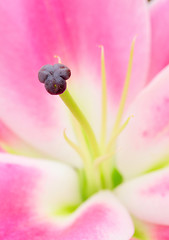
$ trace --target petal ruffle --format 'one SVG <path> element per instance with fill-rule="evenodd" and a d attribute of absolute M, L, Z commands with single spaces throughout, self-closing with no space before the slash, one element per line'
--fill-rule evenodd
<path fill-rule="evenodd" d="M 169 6 L 169 1 L 167 0 L 157 0 L 152 2 L 150 5 L 151 28 L 152 30 L 152 39 L 151 60 L 149 76 L 149 81 L 151 81 L 156 74 L 162 70 L 165 66 L 169 64 L 169 47 L 168 43 L 169 35 L 169 16 L 168 12 Z"/>
<path fill-rule="evenodd" d="M 67 218 L 57 216 L 58 208 L 79 204 L 80 200 L 77 181 L 77 177 L 74 171 L 67 166 L 57 163 L 48 163 L 41 161 L 34 161 L 23 158 L 0 154 L 0 238 L 8 240 L 8 239 L 19 240 L 23 239 L 27 240 L 31 239 L 34 240 L 38 238 L 42 240 L 50 239 L 53 240 L 84 240 L 82 239 L 91 240 L 118 240 L 116 239 L 125 240 L 131 238 L 134 231 L 131 219 L 124 207 L 117 201 L 113 194 L 107 191 L 98 193 L 86 202 Z"/>
<path fill-rule="evenodd" d="M 155 224 L 164 225 L 169 225 L 169 168 L 165 168 L 165 169 L 148 174 L 124 184 L 117 188 L 116 192 L 119 198 L 133 215 L 138 218 L 144 221 Z"/>
<path fill-rule="evenodd" d="M 107 191 L 104 191 L 97 194 L 92 197 L 79 208 L 73 217 L 74 218 L 73 223 L 67 228 L 69 229 L 63 230 L 60 240 L 66 240 L 71 239 L 76 240 L 96 240 L 94 239 L 101 240 L 118 240 L 116 239 L 123 240 L 130 239 L 134 232 L 134 228 L 130 217 L 127 212 L 123 207 L 116 199 L 113 194 Z"/>
<path fill-rule="evenodd" d="M 30 144 L 48 154 L 59 159 L 73 159 L 77 164 L 76 157 L 66 145 L 63 152 L 61 152 L 64 141 L 62 134 L 64 128 L 68 128 L 69 124 L 65 120 L 69 118 L 63 114 L 62 105 L 59 101 L 55 102 L 54 98 L 48 95 L 40 84 L 37 79 L 37 73 L 40 67 L 45 64 L 54 62 L 53 54 L 61 56 L 63 62 L 72 68 L 72 82 L 79 83 L 78 88 L 82 89 L 81 78 L 86 85 L 91 87 L 91 81 L 100 79 L 100 50 L 95 46 L 98 44 L 104 44 L 106 53 L 107 75 L 112 96 L 117 100 L 123 84 L 129 53 L 129 49 L 133 36 L 138 35 L 138 40 L 136 45 L 135 62 L 133 68 L 133 78 L 138 80 L 131 83 L 131 96 L 135 95 L 145 82 L 146 73 L 148 64 L 149 46 L 149 28 L 146 5 L 145 1 L 141 0 L 120 1 L 110 0 L 104 2 L 100 0 L 88 1 L 83 1 L 77 0 L 73 2 L 69 0 L 63 1 L 52 1 L 16 0 L 14 4 L 9 1 L 0 3 L 0 32 L 1 34 L 0 43 L 3 48 L 1 49 L 0 60 L 1 83 L 0 88 L 0 102 L 1 108 L 0 117 L 10 129 L 20 137 Z M 90 100 L 90 106 L 93 98 L 91 93 L 91 99 L 87 90 L 87 96 Z M 86 91 L 84 94 L 84 101 L 86 104 Z M 141 64 L 140 59 L 145 59 Z M 92 92 L 96 92 L 96 86 Z"/>
<path fill-rule="evenodd" d="M 168 146 L 169 140 L 169 67 L 167 67 L 150 83 L 148 87 L 143 90 L 132 105 L 127 114 L 129 116 L 133 115 L 133 117 L 126 128 L 121 134 L 119 138 L 118 147 L 117 151 L 118 165 L 120 169 L 126 177 L 136 176 L 136 175 L 148 170 L 150 168 L 155 167 L 158 163 L 165 164 L 169 163 L 169 150 Z"/>

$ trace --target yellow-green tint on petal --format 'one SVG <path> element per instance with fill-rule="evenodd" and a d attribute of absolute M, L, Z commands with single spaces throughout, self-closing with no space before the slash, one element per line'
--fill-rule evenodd
<path fill-rule="evenodd" d="M 155 163 L 154 164 L 154 165 L 147 169 L 144 173 L 144 174 L 148 173 L 162 169 L 166 167 L 169 167 L 169 155 L 165 155 L 164 157 L 160 158 L 160 160 Z"/>
<path fill-rule="evenodd" d="M 135 231 L 133 237 L 134 237 L 141 240 L 150 240 L 149 231 L 148 226 L 147 228 L 147 224 L 144 224 L 146 223 L 140 221 L 137 219 L 133 217 L 134 227 L 135 225 Z"/>

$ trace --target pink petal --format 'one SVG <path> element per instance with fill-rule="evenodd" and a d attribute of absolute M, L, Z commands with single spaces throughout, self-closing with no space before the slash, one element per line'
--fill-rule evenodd
<path fill-rule="evenodd" d="M 0 152 L 2 153 L 3 152 L 4 153 L 5 152 L 3 148 L 0 147 Z"/>
<path fill-rule="evenodd" d="M 73 217 L 75 216 L 76 218 L 72 225 L 65 231 L 65 229 L 59 240 L 68 240 L 66 239 L 81 240 L 85 239 L 88 240 L 94 239 L 101 240 L 117 240 L 128 239 L 132 236 L 134 231 L 132 222 L 129 215 L 119 202 L 115 198 L 111 192 L 104 191 L 97 194 L 91 198 L 79 208 Z"/>
<path fill-rule="evenodd" d="M 34 161 L 30 159 L 15 157 L 8 155 L 1 154 L 0 159 L 0 238 L 7 240 L 13 239 L 14 240 L 33 240 L 37 239 L 46 240 L 84 240 L 82 239 L 90 240 L 94 239 L 101 240 L 125 240 L 130 239 L 134 231 L 132 222 L 130 217 L 125 209 L 116 199 L 111 192 L 105 191 L 99 193 L 91 198 L 80 207 L 70 216 L 60 218 L 57 214 L 58 208 L 79 204 L 80 200 L 78 189 L 77 177 L 74 171 L 67 166 L 57 163 L 53 163 L 41 161 Z"/>
<path fill-rule="evenodd" d="M 152 240 L 169 240 L 169 226 L 161 225 L 154 225 L 152 226 L 151 227 L 151 236 Z"/>
<path fill-rule="evenodd" d="M 63 7 L 65 16 L 67 16 L 66 23 L 70 31 L 69 33 L 73 43 L 76 42 L 72 49 L 73 54 L 72 58 L 75 59 L 75 53 L 77 53 L 77 64 L 79 67 L 79 73 L 77 85 L 81 79 L 89 80 L 88 84 L 93 81 L 100 81 L 100 52 L 96 46 L 102 44 L 105 49 L 105 53 L 107 72 L 108 88 L 113 99 L 117 103 L 120 97 L 120 96 L 124 81 L 128 62 L 130 46 L 133 39 L 137 34 L 137 42 L 134 57 L 134 61 L 130 93 L 129 96 L 130 100 L 134 97 L 143 86 L 146 80 L 149 62 L 150 32 L 149 19 L 146 2 L 142 0 L 128 0 L 123 1 L 109 0 L 105 2 L 101 0 L 85 1 L 76 0 L 74 1 L 69 0 L 61 2 Z M 58 5 L 53 4 L 54 8 L 56 9 Z M 54 0 L 50 0 L 50 4 L 55 2 Z M 64 28 L 63 30 L 68 30 Z"/>
<path fill-rule="evenodd" d="M 164 170 L 158 171 L 148 174 L 124 184 L 117 189 L 117 194 L 120 199 L 132 214 L 136 217 L 144 221 L 156 224 L 165 225 L 169 225 L 169 168 L 165 168 Z"/>
<path fill-rule="evenodd" d="M 44 157 L 44 154 L 31 146 L 24 142 L 24 140 L 18 137 L 18 135 L 13 133 L 3 122 L 0 122 L 0 152 L 9 152 L 15 154 L 23 155 L 31 157 Z"/>
<path fill-rule="evenodd" d="M 157 164 L 162 163 L 166 160 L 169 153 L 168 143 L 169 141 L 169 87 L 169 67 L 167 67 L 151 82 L 149 86 L 142 91 L 133 104 L 127 113 L 127 117 L 133 115 L 133 117 L 126 128 L 122 133 L 119 138 L 117 153 L 118 165 L 121 170 L 126 177 L 136 176 L 137 175 Z"/>
<path fill-rule="evenodd" d="M 54 63 L 53 55 L 57 53 L 63 55 L 56 49 L 60 48 L 57 40 L 59 29 L 56 34 L 55 29 L 58 25 L 51 22 L 50 15 L 44 3 L 36 1 L 37 7 L 34 1 L 24 1 L 17 0 L 14 4 L 10 1 L 5 4 L 1 2 L 0 13 L 0 31 L 3 36 L 0 40 L 1 47 L 3 46 L 0 58 L 1 84 L 0 90 L 1 94 L 0 102 L 1 108 L 0 118 L 11 131 L 26 142 L 44 153 L 44 155 L 49 155 L 58 159 L 62 159 L 79 165 L 80 161 L 74 152 L 65 142 L 63 135 L 63 130 L 70 127 L 67 121 L 68 117 L 63 110 L 63 107 L 57 98 L 52 97 L 47 94 L 42 85 L 38 82 L 37 75 L 39 69 L 43 64 L 50 63 Z M 31 21 L 35 21 L 33 25 Z M 64 150 L 62 145 L 65 145 Z M 68 134 L 71 135 L 70 131 Z"/>
<path fill-rule="evenodd" d="M 1 47 L 0 62 L 1 81 L 0 90 L 0 104 L 1 106 L 0 117 L 12 131 L 31 145 L 48 154 L 59 159 L 66 159 L 70 156 L 69 162 L 72 158 L 77 165 L 79 162 L 75 154 L 66 146 L 62 152 L 64 141 L 62 134 L 64 128 L 69 128 L 69 124 L 66 121 L 68 115 L 63 115 L 63 106 L 58 99 L 48 95 L 45 91 L 43 86 L 37 81 L 37 72 L 42 65 L 55 62 L 54 55 L 59 55 L 64 63 L 71 67 L 72 71 L 72 82 L 79 83 L 78 88 L 83 89 L 82 80 L 84 85 L 91 87 L 90 82 L 100 81 L 100 50 L 96 45 L 101 44 L 105 45 L 106 57 L 106 62 L 108 70 L 107 76 L 112 94 L 116 100 L 119 99 L 119 94 L 122 88 L 128 59 L 130 45 L 133 38 L 137 33 L 138 37 L 136 48 L 133 78 L 138 80 L 131 83 L 131 99 L 143 85 L 145 81 L 149 57 L 149 28 L 146 4 L 143 0 L 118 1 L 114 0 L 102 1 L 79 1 L 81 0 L 52 1 L 16 0 L 14 3 L 8 0 L 0 3 L 0 31 L 1 35 L 0 42 Z M 91 94 L 84 92 L 84 99 L 83 100 L 86 104 L 86 97 L 91 101 L 95 97 Z M 97 92 L 95 84 L 92 93 Z"/>
<path fill-rule="evenodd" d="M 151 27 L 152 29 L 152 45 L 151 62 L 149 76 L 149 81 L 159 72 L 167 65 L 169 64 L 169 47 L 168 43 L 169 35 L 169 16 L 168 12 L 169 6 L 169 0 L 155 0 L 157 1 L 152 1 L 152 3 L 150 6 Z"/>

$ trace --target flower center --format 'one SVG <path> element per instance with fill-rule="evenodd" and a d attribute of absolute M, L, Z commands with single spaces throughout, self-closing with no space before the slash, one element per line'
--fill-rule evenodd
<path fill-rule="evenodd" d="M 44 83 L 46 90 L 53 95 L 59 95 L 60 97 L 72 114 L 76 119 L 78 123 L 77 130 L 81 137 L 82 144 L 79 146 L 70 140 L 64 130 L 64 137 L 66 141 L 80 156 L 83 162 L 83 169 L 78 170 L 80 182 L 80 188 L 82 197 L 84 200 L 96 192 L 102 189 L 113 189 L 123 181 L 122 176 L 118 170 L 115 161 L 115 154 L 116 140 L 118 136 L 124 129 L 127 125 L 131 117 L 129 117 L 123 124 L 121 123 L 126 101 L 130 82 L 133 58 L 135 38 L 132 43 L 130 53 L 126 77 L 118 110 L 114 125 L 112 128 L 111 136 L 108 143 L 106 141 L 107 112 L 107 92 L 106 75 L 104 54 L 104 50 L 103 46 L 100 46 L 101 50 L 101 68 L 102 90 L 102 110 L 101 119 L 100 142 L 96 137 L 92 128 L 88 120 L 69 92 L 66 88 L 66 80 L 70 77 L 71 73 L 69 69 L 59 61 L 59 63 L 54 65 L 46 65 L 41 68 L 38 75 L 40 82 Z"/>

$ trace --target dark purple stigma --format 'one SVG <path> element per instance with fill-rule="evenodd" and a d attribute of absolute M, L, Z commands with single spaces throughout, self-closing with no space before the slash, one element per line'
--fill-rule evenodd
<path fill-rule="evenodd" d="M 66 86 L 67 86 L 66 80 L 70 78 L 71 74 L 71 72 L 69 68 L 62 64 L 58 63 L 58 64 L 51 65 L 49 64 L 45 65 L 40 69 L 38 74 L 38 78 L 40 82 L 45 84 L 45 87 L 48 92 L 53 95 L 57 95 L 61 94 L 66 90 Z"/>

